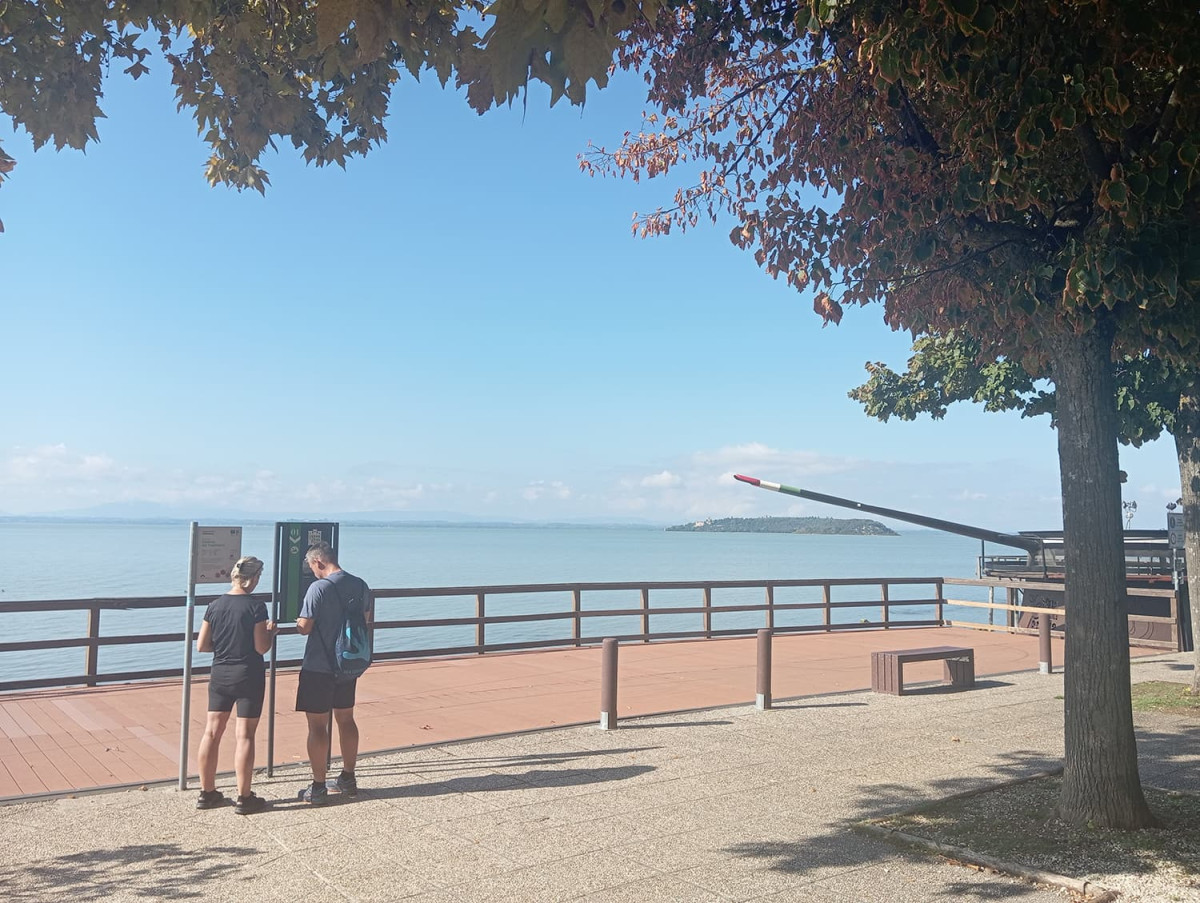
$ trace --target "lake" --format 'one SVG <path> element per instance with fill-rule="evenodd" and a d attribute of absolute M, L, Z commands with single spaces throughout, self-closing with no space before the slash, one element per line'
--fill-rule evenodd
<path fill-rule="evenodd" d="M 852 536 L 668 532 L 661 528 L 539 525 L 342 525 L 340 539 L 341 565 L 380 588 L 583 582 L 803 579 L 810 578 L 974 576 L 979 543 L 973 539 L 916 529 L 896 536 Z M 102 634 L 182 631 L 188 574 L 189 524 L 10 520 L 0 522 L 0 547 L 6 552 L 0 572 L 0 632 L 9 641 L 85 634 L 86 612 L 4 613 L 4 602 L 44 599 L 179 595 L 180 610 L 104 613 Z M 1 679 L 81 672 L 82 649 L 0 654 Z M 179 667 L 183 661 L 180 643 L 102 648 L 101 672 L 113 672 L 131 667 Z M 473 596 L 443 599 L 381 600 L 378 618 L 472 616 Z M 473 642 L 473 627 L 392 631 L 377 637 L 380 650 Z M 569 592 L 563 599 L 545 596 L 488 597 L 488 613 L 521 613 L 569 607 Z M 268 563 L 261 588 L 269 588 L 272 579 L 273 525 L 245 525 L 241 550 Z M 569 630 L 568 622 L 504 625 L 489 628 L 488 642 L 560 636 Z M 698 605 L 699 590 L 654 592 L 652 605 Z M 699 615 L 656 615 L 654 630 L 698 629 Z M 762 601 L 762 589 L 714 591 L 714 605 Z M 762 614 L 730 613 L 714 617 L 714 627 L 762 626 Z M 597 618 L 587 631 L 631 632 L 626 619 Z M 819 590 L 778 590 L 775 601 L 818 601 Z M 634 608 L 639 604 L 636 590 L 609 594 L 604 603 Z M 298 655 L 301 638 L 280 638 L 280 658 Z M 817 613 L 781 613 L 780 623 L 813 623 Z M 955 597 L 981 599 L 987 594 L 956 586 Z M 954 618 L 979 619 L 977 609 L 958 609 Z M 199 586 L 200 595 L 222 592 L 224 585 Z M 196 665 L 207 665 L 208 656 L 197 655 Z M 917 611 L 892 617 L 920 617 Z"/>

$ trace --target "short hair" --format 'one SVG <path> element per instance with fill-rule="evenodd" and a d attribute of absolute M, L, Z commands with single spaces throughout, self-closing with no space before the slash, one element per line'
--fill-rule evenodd
<path fill-rule="evenodd" d="M 330 545 L 322 540 L 309 546 L 305 556 L 306 560 L 318 560 L 331 565 L 338 565 L 336 554 Z"/>

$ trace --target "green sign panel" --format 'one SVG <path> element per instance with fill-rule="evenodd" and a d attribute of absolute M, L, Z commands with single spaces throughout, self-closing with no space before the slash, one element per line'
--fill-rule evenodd
<path fill-rule="evenodd" d="M 298 618 L 303 599 L 309 587 L 316 580 L 305 558 L 308 548 L 317 543 L 323 541 L 329 544 L 336 554 L 338 550 L 338 523 L 280 522 L 276 524 L 275 588 L 274 619 L 279 623 L 294 623 Z"/>

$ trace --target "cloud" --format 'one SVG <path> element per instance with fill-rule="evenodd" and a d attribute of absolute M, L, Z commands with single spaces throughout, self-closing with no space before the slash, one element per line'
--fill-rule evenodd
<path fill-rule="evenodd" d="M 36 485 L 52 482 L 67 482 L 84 483 L 105 480 L 136 478 L 136 472 L 131 469 L 121 468 L 107 455 L 75 453 L 62 443 L 40 446 L 29 450 L 15 449 L 13 454 L 0 465 L 0 484 L 11 486 Z"/>
<path fill-rule="evenodd" d="M 665 488 L 679 485 L 682 481 L 681 477 L 667 470 L 663 470 L 662 472 L 644 477 L 641 480 L 639 484 L 641 487 L 656 488 Z"/>
<path fill-rule="evenodd" d="M 537 501 L 543 499 L 548 499 L 566 500 L 572 496 L 571 488 L 561 481 L 550 481 L 538 480 L 530 483 L 522 490 L 521 497 L 527 501 Z"/>

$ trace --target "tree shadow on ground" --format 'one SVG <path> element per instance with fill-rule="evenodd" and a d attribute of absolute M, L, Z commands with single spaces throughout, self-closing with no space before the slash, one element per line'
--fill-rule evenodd
<path fill-rule="evenodd" d="M 1017 751 L 997 758 L 987 778 L 939 779 L 921 785 L 881 784 L 861 788 L 860 796 L 853 804 L 854 813 L 839 822 L 828 825 L 824 833 L 800 838 L 791 842 L 745 842 L 726 847 L 727 851 L 739 857 L 759 859 L 770 870 L 800 875 L 824 867 L 853 870 L 898 857 L 920 862 L 925 856 L 901 849 L 884 840 L 854 832 L 854 822 L 917 809 L 933 801 L 1061 768 L 1061 760 L 1041 753 Z M 1139 760 L 1143 773 L 1166 770 L 1190 786 L 1174 787 L 1200 793 L 1200 725 L 1182 720 L 1177 731 L 1137 729 Z M 1036 888 L 1016 881 L 973 881 L 964 879 L 946 883 L 943 888 L 926 892 L 929 899 L 1013 899 L 1036 892 Z M 1143 777 L 1148 786 L 1155 782 Z"/>
<path fill-rule="evenodd" d="M 143 897 L 148 900 L 185 900 L 209 897 L 213 891 L 208 882 L 228 882 L 231 869 L 238 866 L 230 861 L 260 854 L 261 850 L 244 847 L 224 846 L 185 851 L 176 844 L 126 845 L 115 849 L 98 849 L 65 855 L 0 870 L 0 883 L 5 901 L 102 900 L 118 895 Z"/>
<path fill-rule="evenodd" d="M 914 863 L 928 861 L 923 855 L 900 849 L 884 840 L 855 831 L 852 825 L 862 820 L 906 811 L 931 801 L 1051 770 L 1061 766 L 1060 759 L 1033 751 L 1018 751 L 998 757 L 988 777 L 950 778 L 937 779 L 920 784 L 886 783 L 860 788 L 858 800 L 849 801 L 850 814 L 825 826 L 821 833 L 800 837 L 794 841 L 746 842 L 724 848 L 737 857 L 759 859 L 768 870 L 801 875 L 821 869 L 847 870 L 867 867 L 897 858 Z M 948 881 L 942 888 L 926 890 L 926 899 L 1014 899 L 1039 892 L 1035 887 L 1015 881 L 970 880 Z"/>

